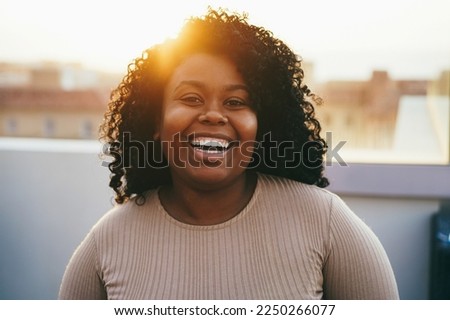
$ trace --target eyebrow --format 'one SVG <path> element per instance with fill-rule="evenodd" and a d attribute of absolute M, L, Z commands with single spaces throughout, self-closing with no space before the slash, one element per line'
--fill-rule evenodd
<path fill-rule="evenodd" d="M 205 88 L 206 86 L 203 82 L 195 80 L 183 80 L 185 81 L 181 81 L 175 88 L 174 91 L 178 90 L 181 87 L 185 85 L 192 86 L 200 88 Z M 229 91 L 242 90 L 249 92 L 249 87 L 243 84 L 231 84 L 229 85 L 225 85 L 224 87 L 225 91 Z"/>

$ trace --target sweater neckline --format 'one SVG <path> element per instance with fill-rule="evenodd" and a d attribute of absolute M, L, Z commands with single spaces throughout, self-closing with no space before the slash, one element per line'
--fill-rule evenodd
<path fill-rule="evenodd" d="M 166 210 L 162 204 L 159 196 L 160 188 L 159 186 L 153 194 L 152 203 L 156 203 L 157 209 L 160 214 L 167 220 L 171 223 L 185 229 L 196 230 L 201 230 L 205 231 L 214 230 L 225 228 L 229 226 L 234 224 L 240 220 L 244 218 L 251 209 L 256 201 L 260 192 L 261 186 L 260 181 L 261 177 L 259 173 L 257 173 L 256 181 L 256 185 L 253 193 L 249 201 L 245 207 L 238 213 L 235 216 L 228 220 L 218 224 L 208 225 L 197 225 L 185 223 L 178 220 L 172 217 Z"/>

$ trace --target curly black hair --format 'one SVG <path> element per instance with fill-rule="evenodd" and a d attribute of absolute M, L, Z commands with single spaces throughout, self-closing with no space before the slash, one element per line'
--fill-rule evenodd
<path fill-rule="evenodd" d="M 256 111 L 258 124 L 257 141 L 253 159 L 248 169 L 288 178 L 309 184 L 325 187 L 329 184 L 327 178 L 323 176 L 323 160 L 327 145 L 320 135 L 321 127 L 316 117 L 313 102 L 320 103 L 318 99 L 303 82 L 304 74 L 301 64 L 302 60 L 287 45 L 277 38 L 268 30 L 248 23 L 247 15 L 231 13 L 221 9 L 217 10 L 210 9 L 204 17 L 192 17 L 187 21 L 176 39 L 168 40 L 145 51 L 128 66 L 128 72 L 116 89 L 112 91 L 110 100 L 103 122 L 100 127 L 100 139 L 107 147 L 104 152 L 114 159 L 108 164 L 111 172 L 110 186 L 116 193 L 115 202 L 122 203 L 132 198 L 143 199 L 143 192 L 170 183 L 170 174 L 167 162 L 162 155 L 161 146 L 152 141 L 156 126 L 160 116 L 164 87 L 174 69 L 189 55 L 200 52 L 224 55 L 234 62 L 248 86 L 252 108 Z"/>

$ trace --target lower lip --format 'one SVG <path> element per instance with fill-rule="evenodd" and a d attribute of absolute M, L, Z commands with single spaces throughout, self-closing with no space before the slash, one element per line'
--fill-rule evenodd
<path fill-rule="evenodd" d="M 196 161 L 204 163 L 216 163 L 224 159 L 226 155 L 230 150 L 230 149 L 225 150 L 227 151 L 215 152 L 209 152 L 198 148 L 190 147 L 193 149 L 194 159 Z"/>

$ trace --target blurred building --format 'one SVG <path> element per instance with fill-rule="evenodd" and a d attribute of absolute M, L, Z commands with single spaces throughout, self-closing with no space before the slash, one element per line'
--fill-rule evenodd
<path fill-rule="evenodd" d="M 349 148 L 388 149 L 392 147 L 400 99 L 404 96 L 427 96 L 428 80 L 392 80 L 387 71 L 374 71 L 370 79 L 366 81 L 331 81 L 316 85 L 316 92 L 323 99 L 324 104 L 316 109 L 324 131 L 332 133 L 333 141 L 346 141 Z"/>
<path fill-rule="evenodd" d="M 44 62 L 38 64 L 24 65 L 0 63 L 0 136 L 90 139 L 97 137 L 97 131 L 107 104 L 110 92 L 119 82 L 121 76 L 84 69 L 80 64 L 63 64 L 52 62 Z M 323 99 L 324 104 L 316 108 L 317 115 L 321 123 L 323 132 L 332 132 L 333 145 L 340 141 L 346 141 L 346 149 L 390 149 L 396 145 L 406 145 L 399 136 L 407 137 L 408 124 L 399 134 L 397 126 L 399 122 L 409 124 L 407 119 L 398 119 L 401 106 L 403 116 L 408 116 L 408 108 L 418 110 L 422 108 L 419 104 L 429 109 L 433 128 L 438 128 L 441 150 L 448 149 L 448 122 L 445 117 L 449 93 L 449 71 L 443 72 L 437 80 L 392 80 L 387 71 L 374 71 L 370 79 L 363 81 L 331 81 L 323 83 L 315 83 L 312 76 L 314 65 L 308 62 L 302 62 L 307 84 L 312 86 L 315 93 Z"/>
<path fill-rule="evenodd" d="M 443 154 L 447 154 L 447 163 L 450 162 L 450 69 L 442 72 L 436 80 L 430 82 L 428 88 L 428 104 L 432 123 L 436 133 L 438 143 Z"/>
<path fill-rule="evenodd" d="M 34 65 L 0 64 L 0 136 L 56 138 L 67 139 L 95 139 L 108 102 L 110 90 L 118 84 L 120 78 L 116 75 L 86 70 L 77 64 L 62 64 L 48 62 Z"/>
<path fill-rule="evenodd" d="M 107 104 L 108 97 L 107 93 L 97 90 L 83 90 L 65 91 L 57 89 L 42 89 L 0 88 L 0 121 L 1 125 L 0 130 L 0 136 L 23 137 L 31 137 L 77 139 L 92 139 L 97 137 L 97 131 Z"/>

